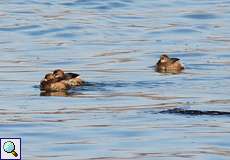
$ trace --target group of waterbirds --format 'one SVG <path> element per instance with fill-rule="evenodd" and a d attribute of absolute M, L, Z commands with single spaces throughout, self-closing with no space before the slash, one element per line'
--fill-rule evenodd
<path fill-rule="evenodd" d="M 53 92 L 66 91 L 70 89 L 75 87 L 84 85 L 86 83 L 80 77 L 80 75 L 75 73 L 66 73 L 62 70 L 61 69 L 57 69 L 50 73 L 46 74 L 44 78 L 41 80 L 40 85 L 40 90 L 42 91 L 49 92 Z M 183 64 L 179 61 L 181 60 L 177 58 L 170 58 L 168 55 L 164 54 L 162 55 L 161 55 L 159 60 L 158 61 L 155 66 L 155 70 L 158 72 L 165 73 L 180 73 L 184 68 Z"/>

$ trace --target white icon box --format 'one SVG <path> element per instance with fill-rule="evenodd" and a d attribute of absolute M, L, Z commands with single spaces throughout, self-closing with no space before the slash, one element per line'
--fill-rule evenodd
<path fill-rule="evenodd" d="M 1 152 L 0 156 L 0 160 L 21 160 L 21 138 L 0 138 Z"/>

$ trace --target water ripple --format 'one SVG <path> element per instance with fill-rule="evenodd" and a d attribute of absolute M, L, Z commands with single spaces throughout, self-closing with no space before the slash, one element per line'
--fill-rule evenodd
<path fill-rule="evenodd" d="M 20 26 L 14 25 L 16 26 L 9 26 L 2 28 L 0 28 L 0 31 L 9 32 L 14 32 L 28 30 L 33 29 L 40 28 L 40 25 L 34 25 Z"/>
<path fill-rule="evenodd" d="M 229 30 L 230 26 L 228 22 L 230 16 L 228 0 L 205 0 L 201 1 L 187 0 L 164 1 L 138 0 L 110 0 L 106 1 L 96 0 L 41 1 L 33 0 L 7 0 L 1 1 L 0 46 L 1 57 L 0 64 L 0 137 L 22 137 L 23 159 L 48 159 L 52 160 L 67 159 L 74 160 L 113 159 L 157 159 L 161 160 L 170 159 L 228 159 L 229 135 L 229 127 L 230 81 Z M 43 76 L 57 68 L 62 68 L 66 71 L 80 73 L 83 79 L 88 82 L 85 86 L 73 88 L 67 92 L 40 92 L 39 83 Z M 179 74 L 164 74 L 155 72 L 154 67 L 162 53 L 179 58 L 185 66 L 185 70 Z"/>
<path fill-rule="evenodd" d="M 182 17 L 193 19 L 203 20 L 210 19 L 215 19 L 219 17 L 214 14 L 208 13 L 190 13 L 192 14 L 187 14 Z"/>

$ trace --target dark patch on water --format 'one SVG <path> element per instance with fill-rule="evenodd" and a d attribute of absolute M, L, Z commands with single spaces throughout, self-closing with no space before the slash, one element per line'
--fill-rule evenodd
<path fill-rule="evenodd" d="M 230 54 L 221 54 L 216 56 L 219 58 L 230 58 Z"/>
<path fill-rule="evenodd" d="M 40 90 L 40 85 L 34 85 L 33 88 L 37 88 L 38 89 L 39 88 Z"/>
<path fill-rule="evenodd" d="M 142 19 L 145 17 L 141 16 L 137 15 L 137 16 L 132 15 L 126 16 L 128 15 L 119 16 L 121 15 L 117 16 L 114 16 L 114 18 L 125 19 Z"/>
<path fill-rule="evenodd" d="M 75 25 L 72 25 L 64 27 L 65 30 L 77 30 L 82 29 L 82 27 Z"/>
<path fill-rule="evenodd" d="M 120 8 L 128 6 L 124 3 L 118 2 L 112 2 L 108 4 L 110 6 L 108 7 L 112 9 L 113 8 Z"/>
<path fill-rule="evenodd" d="M 183 16 L 183 17 L 193 19 L 203 20 L 208 19 L 214 19 L 218 17 L 214 14 L 208 13 L 191 13 L 193 14 L 188 14 Z"/>
<path fill-rule="evenodd" d="M 33 31 L 27 32 L 28 35 L 37 36 L 41 36 L 46 34 L 51 33 L 59 32 L 65 30 L 62 28 L 53 28 L 51 29 L 41 30 L 37 31 Z"/>
<path fill-rule="evenodd" d="M 60 4 L 66 6 L 70 6 L 85 5 L 96 5 L 100 4 L 100 1 L 94 0 L 76 0 L 78 1 L 70 2 L 65 2 Z"/>
<path fill-rule="evenodd" d="M 77 0 L 79 1 L 69 2 L 65 2 L 60 4 L 66 6 L 72 7 L 70 6 L 86 6 L 88 8 L 92 9 L 105 10 L 124 7 L 128 4 L 125 3 L 130 3 L 130 1 L 128 1 L 116 2 L 104 3 L 103 1 L 93 0 Z"/>
<path fill-rule="evenodd" d="M 37 14 L 35 12 L 31 11 L 14 11 L 10 13 L 23 14 Z"/>
<path fill-rule="evenodd" d="M 173 108 L 175 109 L 170 109 L 161 111 L 158 113 L 174 114 L 179 114 L 186 115 L 197 116 L 204 115 L 215 116 L 222 115 L 226 116 L 230 116 L 230 112 L 218 111 L 208 111 L 194 110 L 190 110 L 179 108 Z"/>
<path fill-rule="evenodd" d="M 101 6 L 93 7 L 92 9 L 105 10 L 109 10 L 111 8 L 108 6 L 105 5 Z"/>
<path fill-rule="evenodd" d="M 160 31 L 154 31 L 149 34 L 151 34 L 155 35 L 156 34 L 176 34 L 174 33 L 179 34 L 189 34 L 202 33 L 200 31 L 192 29 L 186 28 L 180 28 L 178 29 L 173 29 L 167 30 L 169 29 Z"/>
<path fill-rule="evenodd" d="M 66 38 L 72 38 L 76 37 L 76 35 L 72 33 L 59 33 L 61 34 L 56 34 L 55 37 Z"/>
<path fill-rule="evenodd" d="M 4 27 L 0 28 L 0 31 L 9 32 L 16 31 L 14 32 L 19 31 L 20 31 L 32 29 L 38 28 L 41 26 L 37 25 L 30 25 L 28 26 L 13 26 L 11 27 L 7 26 L 9 27 Z"/>
<path fill-rule="evenodd" d="M 202 32 L 192 29 L 180 28 L 182 29 L 175 29 L 170 31 L 170 32 L 175 33 L 182 33 L 180 34 L 187 33 L 200 33 Z"/>
<path fill-rule="evenodd" d="M 97 7 L 92 7 L 91 9 L 106 10 L 114 9 L 117 8 L 126 7 L 126 4 L 122 3 L 114 2 L 113 3 L 109 3 L 106 5 L 102 4 L 102 5 L 95 6 Z"/>
<path fill-rule="evenodd" d="M 30 0 L 30 2 L 28 4 L 32 3 L 30 4 L 36 4 L 49 6 L 54 5 L 50 2 L 43 2 L 35 0 Z M 20 3 L 21 3 L 21 2 L 20 1 Z"/>
<path fill-rule="evenodd" d="M 69 7 L 67 6 L 72 6 L 76 4 L 72 2 L 64 2 L 66 3 L 62 3 L 59 5 L 63 5 Z"/>
<path fill-rule="evenodd" d="M 56 33 L 64 31 L 77 30 L 81 29 L 83 27 L 77 26 L 65 26 L 67 27 L 60 28 L 56 28 L 48 29 L 40 30 L 30 31 L 26 32 L 26 34 L 34 36 L 40 36 L 45 35 L 51 33 Z M 65 34 L 64 32 L 63 34 Z"/>
<path fill-rule="evenodd" d="M 7 4 L 25 5 L 35 4 L 40 5 L 44 5 L 48 6 L 53 5 L 52 3 L 48 2 L 42 2 L 35 0 L 28 0 L 26 1 L 7 1 Z"/>

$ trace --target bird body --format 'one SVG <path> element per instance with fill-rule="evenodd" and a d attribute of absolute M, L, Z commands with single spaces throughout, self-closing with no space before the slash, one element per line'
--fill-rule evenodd
<path fill-rule="evenodd" d="M 155 66 L 157 72 L 168 73 L 177 73 L 181 72 L 184 68 L 183 64 L 180 63 L 180 59 L 176 58 L 171 58 L 168 56 L 164 54 L 165 55 L 161 55 L 160 58 L 161 59 L 157 62 L 156 67 Z"/>
<path fill-rule="evenodd" d="M 53 74 L 54 74 L 55 78 L 59 79 L 63 82 L 71 86 L 71 87 L 80 86 L 84 84 L 85 83 L 84 81 L 80 79 L 80 75 L 75 73 L 64 73 L 64 71 L 60 69 L 58 69 L 54 71 Z"/>
<path fill-rule="evenodd" d="M 71 86 L 65 83 L 54 77 L 55 76 L 51 73 L 47 74 L 46 74 L 45 78 L 40 82 L 40 89 L 43 91 L 62 91 L 70 89 Z"/>
<path fill-rule="evenodd" d="M 41 80 L 40 85 L 40 90 L 43 91 L 50 92 L 54 92 L 65 91 L 71 89 L 72 87 L 79 86 L 83 85 L 85 83 L 84 81 L 80 79 L 80 75 L 75 73 L 64 73 L 64 71 L 60 69 L 56 69 L 58 70 L 55 70 L 51 73 L 46 74 L 45 77 Z"/>

